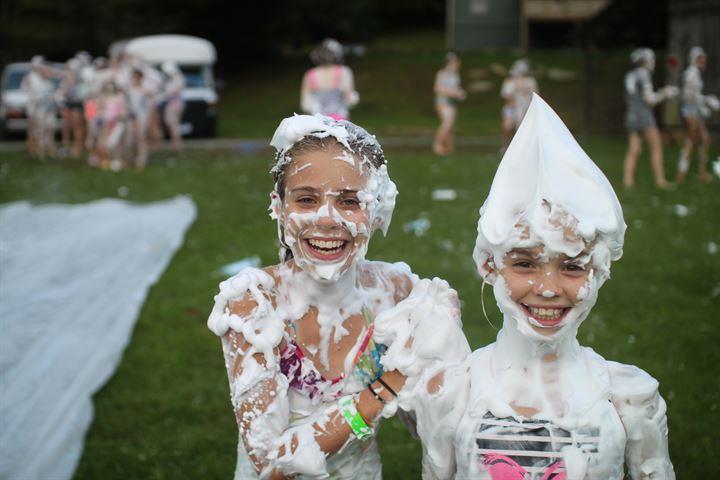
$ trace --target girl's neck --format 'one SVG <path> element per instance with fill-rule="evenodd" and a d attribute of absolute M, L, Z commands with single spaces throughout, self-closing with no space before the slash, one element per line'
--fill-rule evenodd
<path fill-rule="evenodd" d="M 358 272 L 357 265 L 353 264 L 348 270 L 341 274 L 336 281 L 321 281 L 315 278 L 295 265 L 293 265 L 293 275 L 294 279 L 293 286 L 301 291 L 306 298 L 309 305 L 314 305 L 319 308 L 324 307 L 330 307 L 341 308 L 343 305 L 353 301 L 359 292 L 358 283 Z"/>
<path fill-rule="evenodd" d="M 502 330 L 498 334 L 495 351 L 495 355 L 499 365 L 515 367 L 533 365 L 541 366 L 577 358 L 580 352 L 580 348 L 575 335 L 575 331 L 568 331 L 561 337 L 556 339 L 548 337 L 547 341 L 529 337 L 519 331 L 515 319 L 505 317 Z"/>

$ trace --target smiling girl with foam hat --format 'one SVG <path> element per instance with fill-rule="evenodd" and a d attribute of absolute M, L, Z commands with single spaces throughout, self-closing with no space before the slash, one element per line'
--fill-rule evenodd
<path fill-rule="evenodd" d="M 376 230 L 387 232 L 398 192 L 388 173 L 385 158 L 378 142 L 363 129 L 347 121 L 337 121 L 321 115 L 297 115 L 283 120 L 271 141 L 277 152 L 270 209 L 272 218 L 277 219 L 282 263 L 262 269 L 246 269 L 221 284 L 207 326 L 222 339 L 232 401 L 239 427 L 238 463 L 235 478 L 305 478 L 372 479 L 381 477 L 381 466 L 374 435 L 380 416 L 393 416 L 406 383 L 415 384 L 418 372 L 398 372 L 396 367 L 380 361 L 387 351 L 396 352 L 396 341 L 415 347 L 401 358 L 422 358 L 418 365 L 446 358 L 463 358 L 470 350 L 460 328 L 457 295 L 442 280 L 419 280 L 405 264 L 365 261 L 369 239 Z M 411 341 L 417 331 L 407 322 L 379 341 L 375 318 L 391 310 L 413 311 L 412 302 L 442 306 L 444 314 L 437 323 L 456 343 L 437 355 L 420 347 L 424 342 Z"/>
<path fill-rule="evenodd" d="M 488 197 L 481 209 L 474 259 L 484 282 L 491 284 L 504 319 L 496 342 L 475 352 L 465 361 L 425 374 L 422 391 L 417 390 L 414 402 L 424 453 L 424 471 L 427 478 L 533 479 L 623 479 L 625 463 L 631 478 L 674 479 L 667 446 L 666 406 L 658 391 L 658 382 L 639 368 L 606 360 L 589 348 L 580 346 L 575 335 L 597 299 L 598 290 L 609 277 L 611 261 L 621 258 L 625 228 L 621 207 L 608 180 L 576 142 L 557 114 L 536 94 L 529 109 L 498 169 Z"/>

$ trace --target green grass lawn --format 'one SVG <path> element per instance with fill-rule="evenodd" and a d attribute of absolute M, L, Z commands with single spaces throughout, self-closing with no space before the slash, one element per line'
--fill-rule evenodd
<path fill-rule="evenodd" d="M 275 226 L 267 216 L 270 154 L 247 156 L 227 151 L 188 152 L 176 159 L 169 153 L 155 154 L 144 174 L 99 172 L 69 161 L 39 163 L 22 154 L 0 154 L 0 202 L 17 201 L 76 203 L 117 196 L 120 187 L 128 187 L 127 201 L 148 202 L 181 193 L 191 195 L 198 206 L 198 217 L 170 266 L 146 299 L 131 342 L 115 375 L 94 399 L 95 415 L 76 479 L 227 479 L 234 467 L 237 432 L 229 401 L 227 382 L 218 339 L 204 326 L 220 277 L 215 271 L 222 265 L 246 256 L 259 255 L 265 264 L 276 263 Z M 720 254 L 708 254 L 708 242 L 720 243 L 718 182 L 703 186 L 694 180 L 672 192 L 652 189 L 647 157 L 642 158 L 635 191 L 619 193 L 628 227 L 625 255 L 613 268 L 613 278 L 603 287 L 598 304 L 580 330 L 581 341 L 607 358 L 640 366 L 661 381 L 661 391 L 668 403 L 672 456 L 679 479 L 714 478 L 720 474 L 715 458 L 720 440 L 720 391 L 717 380 L 720 362 L 718 311 L 720 304 Z M 399 148 L 386 150 L 390 172 L 401 192 L 388 238 L 375 237 L 368 258 L 407 262 L 419 275 L 444 277 L 457 289 L 463 304 L 463 321 L 472 348 L 491 343 L 496 333 L 482 315 L 480 287 L 471 258 L 478 210 L 487 192 L 499 158 L 493 153 L 468 149 L 446 158 L 438 158 L 425 151 Z M 420 448 L 396 421 L 385 422 L 379 436 L 386 478 L 419 478 Z M 595 137 L 582 144 L 618 188 L 625 142 L 609 137 Z M 432 222 L 427 235 L 419 238 L 403 231 L 404 224 L 423 215 Z M 437 188 L 456 188 L 459 198 L 451 202 L 431 201 L 431 191 Z M 489 291 L 484 293 L 490 319 L 498 326 L 501 319 Z M 673 213 L 676 203 L 690 208 L 685 218 Z M 676 149 L 667 149 L 668 169 L 678 153 Z"/>

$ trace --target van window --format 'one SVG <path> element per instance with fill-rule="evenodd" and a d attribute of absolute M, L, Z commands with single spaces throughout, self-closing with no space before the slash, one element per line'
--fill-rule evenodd
<path fill-rule="evenodd" d="M 15 70 L 11 70 L 7 72 L 2 88 L 5 90 L 14 90 L 19 89 L 23 78 L 28 70 L 21 70 L 17 69 Z"/>
<path fill-rule="evenodd" d="M 188 88 L 200 88 L 208 86 L 207 84 L 204 67 L 202 66 L 180 66 L 180 69 L 184 77 L 186 86 Z"/>

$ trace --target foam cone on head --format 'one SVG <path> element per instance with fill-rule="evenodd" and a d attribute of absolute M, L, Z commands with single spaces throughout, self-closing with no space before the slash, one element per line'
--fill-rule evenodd
<path fill-rule="evenodd" d="M 547 245 L 549 239 L 543 235 L 553 229 L 547 225 L 550 208 L 565 212 L 577 222 L 573 227 L 574 232 L 587 242 L 600 236 L 606 241 L 612 260 L 621 257 L 625 227 L 621 206 L 610 183 L 602 172 L 581 148 L 561 119 L 539 95 L 533 94 L 532 102 L 518 130 L 500 163 L 487 198 L 480 211 L 477 242 L 474 256 L 481 274 L 485 274 L 483 265 L 494 253 L 500 255 L 515 247 L 509 243 L 518 238 L 517 225 L 523 223 Z M 558 250 L 571 256 L 578 255 L 577 246 L 564 248 L 560 245 Z M 555 228 L 556 237 L 562 237 L 563 231 Z"/>

